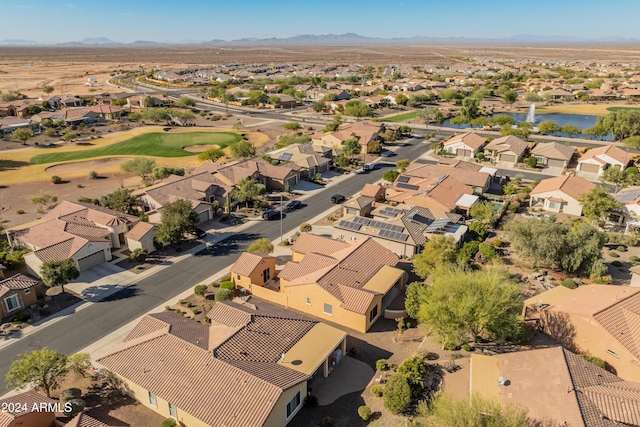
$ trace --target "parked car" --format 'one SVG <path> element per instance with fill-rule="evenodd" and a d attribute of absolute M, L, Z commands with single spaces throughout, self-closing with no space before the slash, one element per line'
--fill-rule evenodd
<path fill-rule="evenodd" d="M 289 201 L 285 206 L 285 210 L 288 211 L 290 211 L 296 209 L 298 209 L 302 207 L 302 203 L 298 200 L 291 200 L 293 201 Z"/>
<path fill-rule="evenodd" d="M 341 203 L 345 201 L 346 199 L 344 195 L 338 194 L 334 194 L 331 198 L 331 203 Z"/>
<path fill-rule="evenodd" d="M 280 210 L 270 209 L 268 209 L 263 212 L 262 217 L 263 219 L 267 220 L 271 220 L 280 219 L 282 214 Z"/>
<path fill-rule="evenodd" d="M 204 230 L 197 228 L 195 228 L 188 232 L 188 234 L 196 238 L 201 239 L 205 237 L 206 236 L 206 232 Z"/>
<path fill-rule="evenodd" d="M 380 155 L 382 157 L 391 157 L 396 155 L 396 153 L 392 151 L 388 150 L 383 150 Z"/>

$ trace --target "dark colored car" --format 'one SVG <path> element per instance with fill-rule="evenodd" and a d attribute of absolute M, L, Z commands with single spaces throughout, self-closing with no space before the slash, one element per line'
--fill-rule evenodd
<path fill-rule="evenodd" d="M 201 239 L 205 237 L 206 236 L 206 232 L 204 230 L 197 228 L 192 229 L 194 230 L 189 231 L 189 234 L 197 238 Z"/>
<path fill-rule="evenodd" d="M 334 203 L 341 203 L 345 201 L 346 199 L 344 195 L 338 194 L 334 194 L 331 198 L 331 202 Z"/>
<path fill-rule="evenodd" d="M 269 220 L 280 219 L 281 212 L 277 210 L 273 209 L 268 209 L 263 212 L 262 217 L 264 219 Z"/>
<path fill-rule="evenodd" d="M 289 211 L 291 210 L 298 209 L 302 207 L 302 203 L 298 200 L 292 200 L 287 203 L 285 207 L 285 210 Z"/>

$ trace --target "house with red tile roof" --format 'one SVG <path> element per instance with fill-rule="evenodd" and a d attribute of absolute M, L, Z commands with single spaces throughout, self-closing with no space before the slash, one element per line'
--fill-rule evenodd
<path fill-rule="evenodd" d="M 472 354 L 470 365 L 470 395 L 477 394 L 483 397 L 518 406 L 526 410 L 528 418 L 538 421 L 552 421 L 559 425 L 578 427 L 611 427 L 640 424 L 640 383 L 636 382 L 640 377 L 625 380 L 597 366 L 574 353 L 561 347 L 551 347 L 533 350 L 507 353 L 494 355 Z"/>
<path fill-rule="evenodd" d="M 626 380 L 634 381 L 640 379 L 640 288 L 603 285 L 579 286 L 564 298 L 551 298 L 549 303 L 544 303 L 548 291 L 535 297 L 544 301 L 537 308 L 540 323 L 545 333 L 562 343 L 565 348 L 581 354 L 586 353 L 604 360 L 611 366 L 618 376 Z"/>
<path fill-rule="evenodd" d="M 125 243 L 125 235 L 140 219 L 136 217 L 89 203 L 63 201 L 46 214 L 41 220 L 26 224 L 7 230 L 7 234 L 14 243 L 27 247 L 33 251 L 24 256 L 30 274 L 39 276 L 40 267 L 44 262 L 71 258 L 75 260 L 78 270 L 82 271 L 106 261 L 111 260 L 111 248 L 121 248 Z"/>
<path fill-rule="evenodd" d="M 457 180 L 472 188 L 477 188 L 480 192 L 485 192 L 489 189 L 491 182 L 497 171 L 496 169 L 476 164 L 455 159 L 441 158 L 438 164 L 429 164 L 412 162 L 403 173 L 403 175 L 418 178 L 434 178 L 446 175 L 451 175 Z"/>
<path fill-rule="evenodd" d="M 609 145 L 599 147 L 590 149 L 580 156 L 576 170 L 579 174 L 581 172 L 601 176 L 604 170 L 612 166 L 619 166 L 622 171 L 624 171 L 632 160 L 632 154 L 616 146 Z"/>
<path fill-rule="evenodd" d="M 366 332 L 384 312 L 386 308 L 399 293 L 406 281 L 407 276 L 405 272 L 395 267 L 398 262 L 398 256 L 373 239 L 367 237 L 360 240 L 342 241 L 308 233 L 303 233 L 292 246 L 292 258 L 274 278 L 261 285 L 248 277 L 249 271 L 244 274 L 237 274 L 238 268 L 234 265 L 236 273 L 231 277 L 236 286 L 257 297 L 323 319 L 342 325 L 361 332 Z M 247 281 L 252 283 L 246 286 Z"/>
<path fill-rule="evenodd" d="M 467 132 L 462 134 L 453 136 L 448 140 L 443 143 L 444 150 L 459 157 L 466 157 L 464 158 L 474 157 L 479 153 L 486 142 L 486 138 L 480 136 L 473 132 Z"/>
<path fill-rule="evenodd" d="M 494 161 L 495 162 L 500 162 L 517 163 L 521 161 L 529 145 L 523 140 L 513 135 L 507 135 L 493 140 L 483 147 L 485 157 Z"/>
<path fill-rule="evenodd" d="M 561 212 L 578 216 L 582 216 L 582 206 L 579 201 L 580 196 L 593 190 L 597 185 L 577 175 L 564 175 L 557 177 L 544 179 L 534 188 L 530 194 L 530 207 L 539 207 L 546 211 L 559 213 Z"/>
<path fill-rule="evenodd" d="M 566 169 L 576 151 L 575 147 L 558 143 L 559 142 L 548 142 L 544 143 L 540 142 L 531 150 L 531 155 L 537 159 L 537 165 L 542 166 Z"/>
<path fill-rule="evenodd" d="M 405 175 L 400 175 L 396 180 L 391 187 L 387 188 L 386 195 L 386 199 L 389 201 L 411 206 L 418 206 L 438 211 L 451 212 L 467 212 L 474 203 L 478 200 L 478 196 L 474 195 L 474 190 L 449 174 L 432 178 L 421 178 Z"/>
<path fill-rule="evenodd" d="M 170 312 L 146 315 L 117 348 L 97 361 L 119 378 L 122 390 L 148 408 L 166 417 L 174 418 L 178 423 L 192 427 L 279 427 L 287 425 L 299 411 L 308 391 L 307 384 L 313 377 L 328 376 L 333 366 L 341 361 L 346 349 L 346 333 L 305 316 L 252 297 L 245 297 L 229 301 L 217 302 L 207 314 L 212 325 L 206 325 Z"/>
<path fill-rule="evenodd" d="M 41 283 L 26 276 L 21 274 L 17 274 L 5 279 L 0 280 L 0 319 L 7 319 L 18 311 L 36 303 L 39 297 L 44 296 L 44 289 Z"/>
<path fill-rule="evenodd" d="M 29 390 L 0 400 L 0 426 L 5 427 L 53 427 L 57 426 L 55 414 L 53 411 L 42 411 L 38 409 L 42 406 L 47 407 L 53 407 L 60 402 L 40 394 L 33 390 Z"/>

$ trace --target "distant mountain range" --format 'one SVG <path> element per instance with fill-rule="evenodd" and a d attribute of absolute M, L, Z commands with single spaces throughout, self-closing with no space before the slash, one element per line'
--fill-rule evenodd
<path fill-rule="evenodd" d="M 640 39 L 615 36 L 592 38 L 582 38 L 570 36 L 552 35 L 547 36 L 528 34 L 516 35 L 504 38 L 475 38 L 453 37 L 416 36 L 404 38 L 389 38 L 369 37 L 351 33 L 335 34 L 315 35 L 307 34 L 284 38 L 244 38 L 230 41 L 215 39 L 208 41 L 190 40 L 157 42 L 140 40 L 129 43 L 113 41 L 105 37 L 86 38 L 80 41 L 76 41 L 53 44 L 39 43 L 34 41 L 19 39 L 10 39 L 0 40 L 0 46 L 137 46 L 164 45 L 302 45 L 327 45 L 331 46 L 348 45 L 379 45 L 402 44 L 478 44 L 499 43 L 516 44 L 539 43 L 622 43 L 638 42 Z"/>

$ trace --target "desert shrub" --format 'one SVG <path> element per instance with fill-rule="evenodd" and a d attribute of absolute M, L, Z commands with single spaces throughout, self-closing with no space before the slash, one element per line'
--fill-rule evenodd
<path fill-rule="evenodd" d="M 388 361 L 385 359 L 378 359 L 376 363 L 376 369 L 380 371 L 384 371 L 388 369 Z"/>
<path fill-rule="evenodd" d="M 222 289 L 216 293 L 215 296 L 215 301 L 219 301 L 230 300 L 233 298 L 233 291 L 232 291 L 228 289 Z"/>
<path fill-rule="evenodd" d="M 611 251 L 609 252 L 609 256 L 615 258 L 619 258 L 619 254 L 617 252 Z"/>
<path fill-rule="evenodd" d="M 97 172 L 95 171 L 90 171 L 89 174 L 89 178 L 92 179 L 97 179 L 99 176 Z"/>
<path fill-rule="evenodd" d="M 370 420 L 371 414 L 371 410 L 368 406 L 364 405 L 358 408 L 358 413 L 361 418 L 366 422 Z"/>
<path fill-rule="evenodd" d="M 306 222 L 305 222 L 300 225 L 300 231 L 303 232 L 311 232 L 312 230 L 312 225 Z"/>
<path fill-rule="evenodd" d="M 133 260 L 144 262 L 145 261 L 148 254 L 148 250 L 141 248 L 136 248 L 131 252 L 130 257 Z"/>
<path fill-rule="evenodd" d="M 479 221 L 475 221 L 469 225 L 469 230 L 473 235 L 474 239 L 477 240 L 481 241 L 485 238 L 488 231 L 486 226 L 480 222 Z"/>
<path fill-rule="evenodd" d="M 570 289 L 575 289 L 577 286 L 576 282 L 573 279 L 567 278 L 563 280 L 562 279 L 561 285 Z"/>
<path fill-rule="evenodd" d="M 597 357 L 586 354 L 580 354 L 580 357 L 603 369 L 606 369 L 606 362 L 603 360 Z"/>
<path fill-rule="evenodd" d="M 623 263 L 617 260 L 615 260 L 611 262 L 611 266 L 612 265 L 616 267 L 622 267 Z"/>
<path fill-rule="evenodd" d="M 220 277 L 220 282 L 224 282 L 232 280 L 231 279 L 231 275 L 226 275 L 221 278 Z"/>
<path fill-rule="evenodd" d="M 175 427 L 176 425 L 176 420 L 172 418 L 166 418 L 162 423 L 162 427 Z"/>
<path fill-rule="evenodd" d="M 194 294 L 201 296 L 204 296 L 208 288 L 207 285 L 202 284 L 194 287 Z"/>
<path fill-rule="evenodd" d="M 370 390 L 373 395 L 377 397 L 381 397 L 383 396 L 383 392 L 382 387 L 378 384 L 371 386 Z"/>
<path fill-rule="evenodd" d="M 196 308 L 192 308 L 192 310 L 191 310 L 194 315 L 197 315 L 201 313 L 201 309 L 200 311 L 196 306 Z"/>
<path fill-rule="evenodd" d="M 401 374 L 395 374 L 386 382 L 384 393 L 384 407 L 393 414 L 396 415 L 400 414 L 406 411 L 411 401 L 411 389 L 406 377 Z"/>
<path fill-rule="evenodd" d="M 472 351 L 472 347 L 468 344 L 466 343 L 461 346 L 461 347 L 463 350 L 468 352 Z"/>
<path fill-rule="evenodd" d="M 640 261 L 640 258 L 638 256 L 632 255 L 633 256 L 629 256 L 631 257 L 629 258 L 631 262 L 636 262 Z"/>
<path fill-rule="evenodd" d="M 80 389 L 78 388 L 70 388 L 62 391 L 61 392 L 59 398 L 60 402 L 63 403 L 73 399 L 77 399 L 81 397 L 82 393 Z"/>
<path fill-rule="evenodd" d="M 395 375 L 401 375 L 405 377 L 411 392 L 411 397 L 419 397 L 422 393 L 424 386 L 423 380 L 428 368 L 428 366 L 424 359 L 418 356 L 416 356 L 405 360 L 398 368 Z"/>
<path fill-rule="evenodd" d="M 188 309 L 189 308 L 193 307 L 193 304 L 191 302 L 187 301 L 186 300 L 185 305 Z"/>
<path fill-rule="evenodd" d="M 492 243 L 494 247 L 498 248 L 503 246 L 504 244 L 504 242 L 500 239 L 496 239 L 498 238 L 494 239 L 493 239 Z"/>
<path fill-rule="evenodd" d="M 60 176 L 54 175 L 51 178 L 51 182 L 55 184 L 58 184 L 62 182 L 62 178 Z"/>
<path fill-rule="evenodd" d="M 483 242 L 479 244 L 478 249 L 479 251 L 486 261 L 489 261 L 493 259 L 497 256 L 497 253 L 495 249 L 492 245 Z"/>
<path fill-rule="evenodd" d="M 220 283 L 220 289 L 233 290 L 235 290 L 235 286 L 234 282 L 230 281 L 224 281 Z"/>
<path fill-rule="evenodd" d="M 25 211 L 21 209 L 20 209 L 15 212 L 19 215 L 25 214 Z"/>
<path fill-rule="evenodd" d="M 625 246 L 619 245 L 621 246 L 619 246 L 615 249 L 620 252 L 626 252 L 626 250 L 627 250 Z"/>
<path fill-rule="evenodd" d="M 181 315 L 182 313 L 183 312 L 179 309 L 174 309 L 174 312 L 177 314 Z"/>

